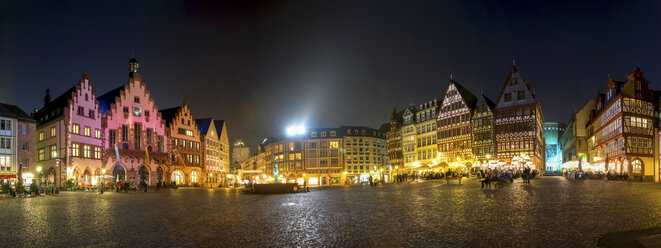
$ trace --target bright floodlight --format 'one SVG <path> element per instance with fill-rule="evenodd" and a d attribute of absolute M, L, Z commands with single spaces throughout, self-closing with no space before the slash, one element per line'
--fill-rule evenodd
<path fill-rule="evenodd" d="M 297 126 L 292 126 L 288 127 L 286 131 L 288 136 L 290 136 L 301 135 L 305 133 L 305 128 L 302 124 Z"/>

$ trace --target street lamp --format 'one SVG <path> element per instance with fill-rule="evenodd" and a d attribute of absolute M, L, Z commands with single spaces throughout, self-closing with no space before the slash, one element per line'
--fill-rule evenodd
<path fill-rule="evenodd" d="M 102 169 L 102 177 L 103 177 L 101 190 L 101 194 L 103 194 L 105 186 L 105 177 L 106 169 L 104 169 L 106 168 Z"/>

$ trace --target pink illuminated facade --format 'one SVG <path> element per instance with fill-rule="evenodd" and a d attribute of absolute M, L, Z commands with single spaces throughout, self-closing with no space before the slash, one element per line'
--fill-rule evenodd
<path fill-rule="evenodd" d="M 95 186 L 101 182 L 102 174 L 103 142 L 104 138 L 102 124 L 102 117 L 96 95 L 93 90 L 93 86 L 87 73 L 83 73 L 82 77 L 76 85 L 55 99 L 51 101 L 48 91 L 44 101 L 44 107 L 32 114 L 38 122 L 36 137 L 36 151 L 37 162 L 36 167 L 42 167 L 42 183 L 64 187 L 67 180 L 71 179 L 80 187 Z M 30 176 L 38 178 L 38 174 Z"/>
<path fill-rule="evenodd" d="M 109 176 L 107 180 L 116 183 L 123 181 L 127 181 L 137 184 L 144 182 L 151 186 L 168 179 L 169 171 L 167 150 L 166 126 L 143 80 L 141 75 L 137 73 L 138 65 L 137 60 L 132 58 L 129 62 L 129 76 L 128 83 L 99 97 L 100 107 L 104 117 L 103 124 L 105 128 L 104 152 L 103 161 Z M 117 161 L 115 144 L 121 160 Z"/>

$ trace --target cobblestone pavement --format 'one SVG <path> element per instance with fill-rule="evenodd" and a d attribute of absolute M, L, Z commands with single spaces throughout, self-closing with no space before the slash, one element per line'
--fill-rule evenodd
<path fill-rule="evenodd" d="M 482 190 L 476 179 L 466 180 L 459 186 L 456 181 L 434 181 L 390 184 L 374 187 L 364 186 L 313 188 L 310 193 L 274 195 L 249 195 L 236 190 L 218 189 L 194 189 L 164 190 L 158 193 L 108 193 L 102 194 L 77 192 L 23 199 L 0 199 L 0 247 L 288 247 L 292 246 L 371 247 L 575 247 L 596 246 L 601 236 L 607 233 L 637 230 L 661 226 L 661 184 L 593 180 L 569 181 L 556 176 L 533 180 L 530 186 L 518 181 L 503 188 Z"/>

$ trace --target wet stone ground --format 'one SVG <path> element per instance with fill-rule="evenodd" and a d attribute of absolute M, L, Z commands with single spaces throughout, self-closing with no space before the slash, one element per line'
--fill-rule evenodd
<path fill-rule="evenodd" d="M 518 181 L 503 188 L 482 190 L 476 179 L 465 180 L 461 186 L 456 182 L 434 181 L 390 184 L 373 187 L 365 186 L 313 188 L 310 193 L 275 195 L 252 195 L 229 189 L 183 189 L 144 193 L 108 193 L 102 194 L 77 192 L 23 199 L 0 199 L 0 247 L 289 247 L 294 246 L 351 247 L 586 247 L 596 246 L 603 234 L 661 227 L 661 184 L 593 180 L 569 181 L 555 176 L 533 180 L 530 186 Z"/>

